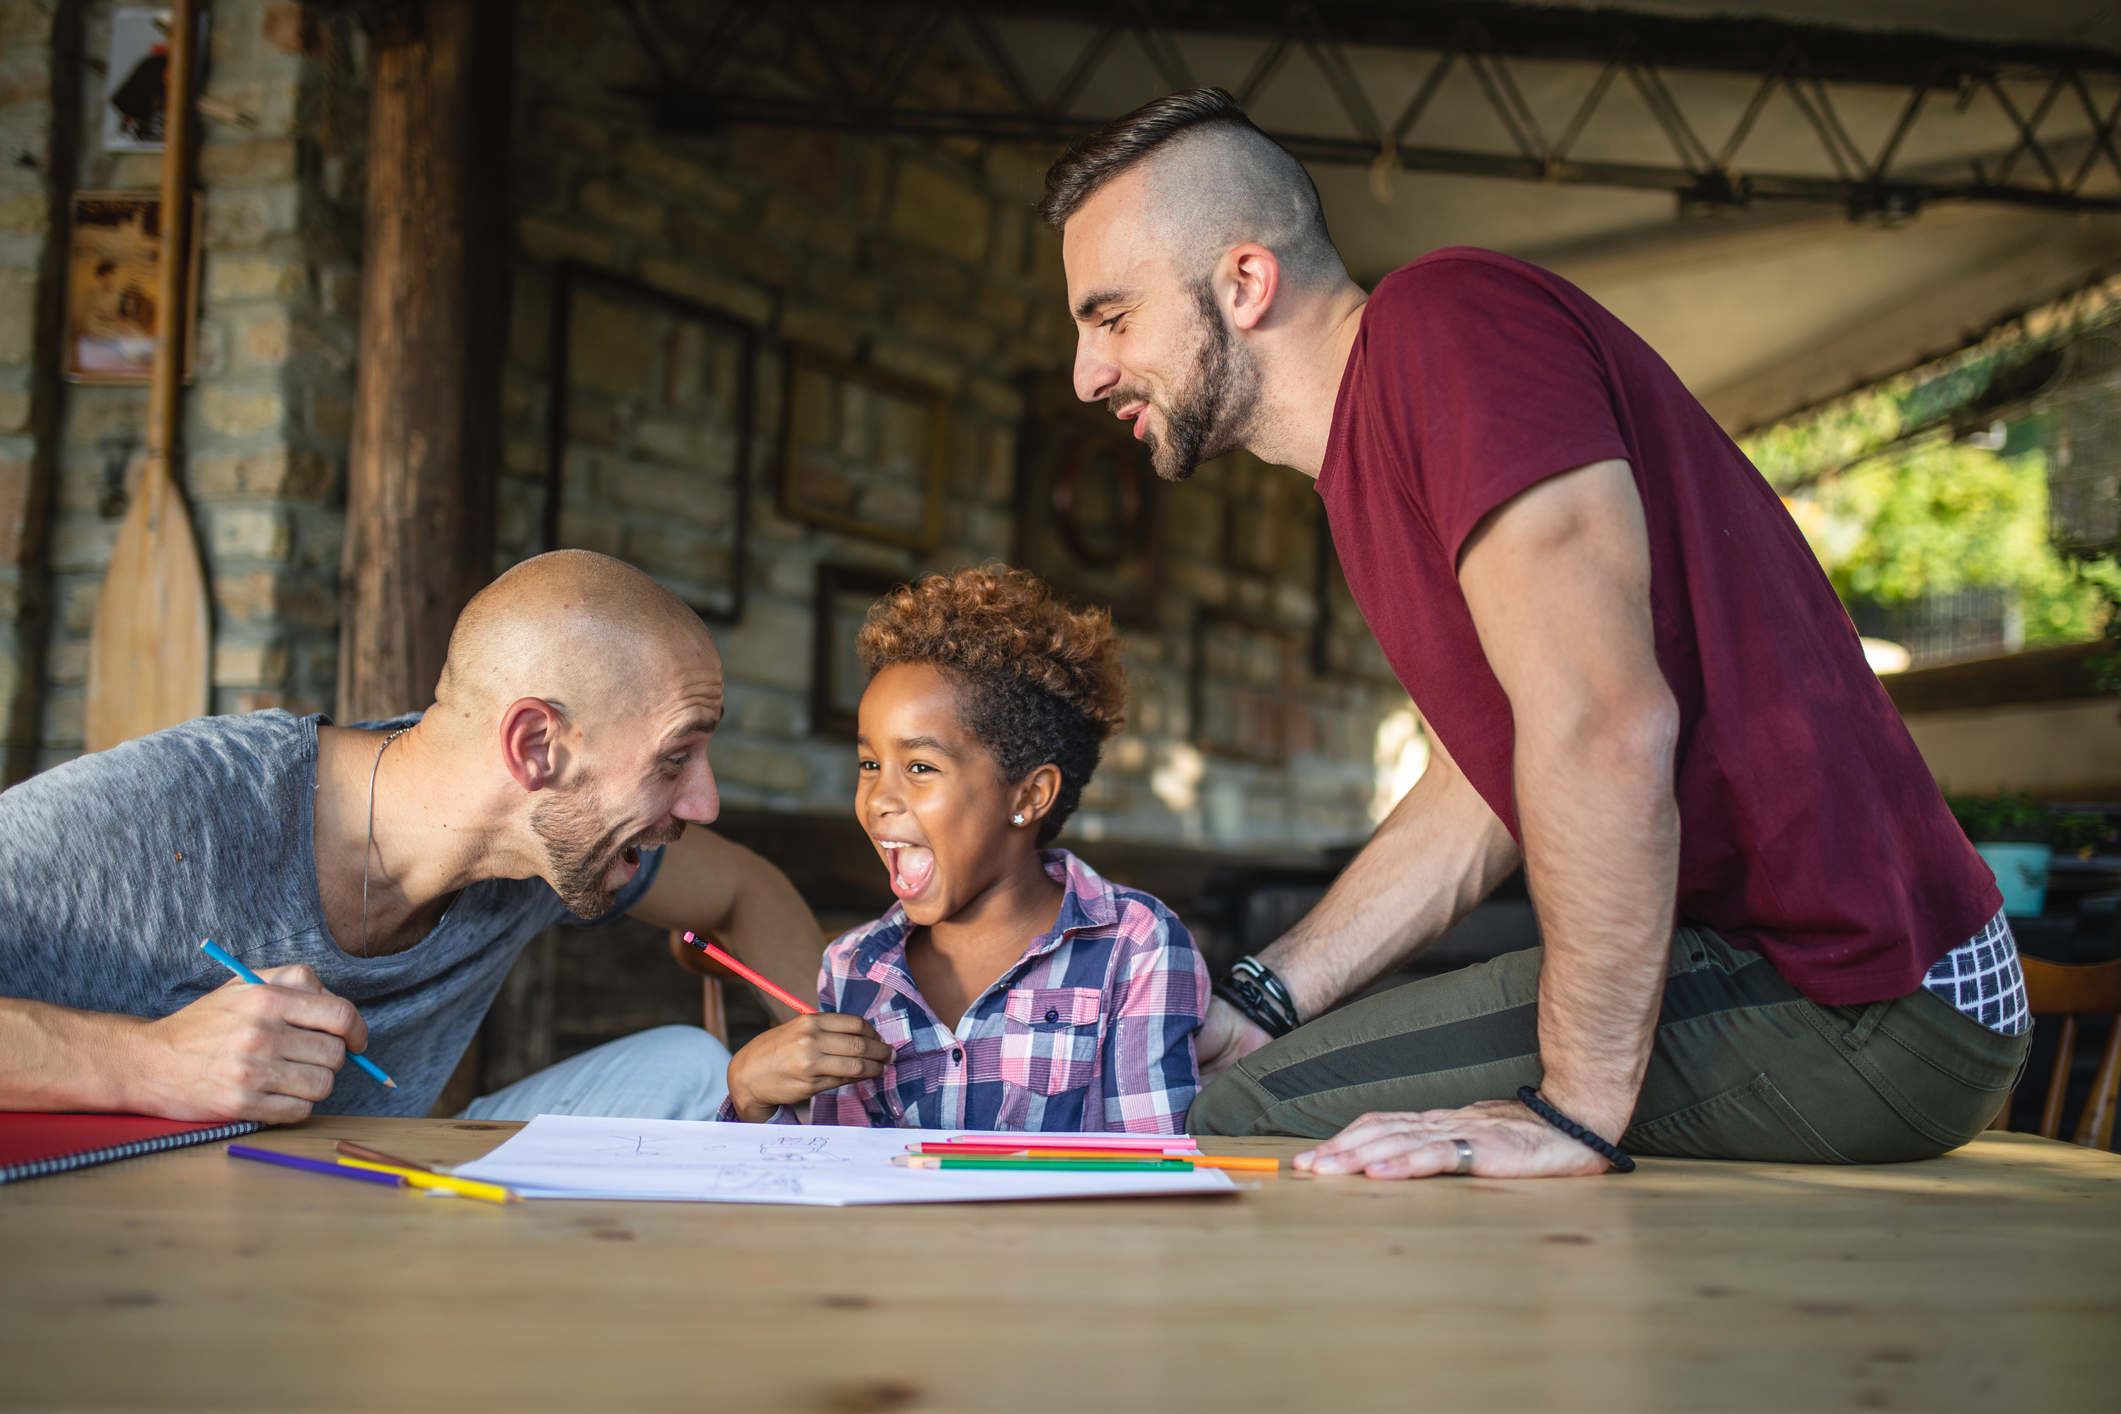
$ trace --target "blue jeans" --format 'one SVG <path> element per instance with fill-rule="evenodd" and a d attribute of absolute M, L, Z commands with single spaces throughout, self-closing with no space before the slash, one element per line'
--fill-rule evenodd
<path fill-rule="evenodd" d="M 714 1120 L 727 1091 L 728 1050 L 712 1036 L 698 1027 L 672 1025 L 656 1028 L 600 1046 L 534 1074 L 491 1095 L 478 1098 L 457 1117 L 476 1120 L 527 1121 L 539 1114 L 635 1119 Z"/>

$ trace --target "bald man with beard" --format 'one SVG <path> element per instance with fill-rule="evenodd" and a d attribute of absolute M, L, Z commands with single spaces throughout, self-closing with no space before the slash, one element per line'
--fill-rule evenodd
<path fill-rule="evenodd" d="M 822 948 L 816 920 L 784 876 L 760 858 L 704 829 L 720 808 L 706 749 L 724 714 L 723 672 L 713 640 L 696 615 L 642 573 L 606 556 L 563 550 L 518 565 L 473 599 L 458 621 L 433 705 L 417 716 L 350 727 L 279 711 L 202 718 L 60 766 L 0 794 L 0 1110 L 135 1112 L 177 1119 L 299 1120 L 312 1113 L 427 1115 L 524 944 L 555 922 L 599 924 L 626 914 L 657 927 L 713 930 L 760 970 L 800 996 L 814 988 Z M 724 1092 L 728 1052 L 702 1029 L 670 1026 L 608 1044 L 474 1103 L 472 1118 L 527 1118 L 539 1112 L 650 1118 L 712 1118 Z M 241 984 L 199 951 L 209 936 L 261 975 L 266 986 Z M 398 1082 L 391 1091 L 344 1063 L 347 1051 L 366 1053 Z"/>

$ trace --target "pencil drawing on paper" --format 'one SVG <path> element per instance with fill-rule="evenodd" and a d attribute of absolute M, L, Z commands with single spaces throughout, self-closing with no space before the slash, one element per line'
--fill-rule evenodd
<path fill-rule="evenodd" d="M 781 1170 L 760 1171 L 755 1169 L 728 1168 L 710 1171 L 705 1175 L 707 1192 L 723 1194 L 771 1195 L 786 1197 L 802 1196 L 805 1191 L 802 1178 L 797 1174 Z"/>
<path fill-rule="evenodd" d="M 635 1133 L 614 1133 L 609 1136 L 611 1148 L 600 1151 L 599 1156 L 623 1159 L 640 1159 L 710 1157 L 718 1158 L 728 1153 L 731 1146 L 726 1143 Z"/>
<path fill-rule="evenodd" d="M 766 1140 L 759 1145 L 760 1159 L 771 1162 L 820 1163 L 842 1164 L 848 1162 L 847 1157 L 829 1152 L 829 1139 L 823 1136 L 792 1136 Z"/>
<path fill-rule="evenodd" d="M 1054 1196 L 1230 1191 L 1231 1183 L 1222 1172 L 1177 1174 L 918 1172 L 890 1164 L 907 1149 L 904 1131 L 830 1127 L 810 1129 L 756 1126 L 710 1121 L 674 1121 L 541 1115 L 488 1156 L 459 1167 L 460 1176 L 508 1184 L 529 1197 L 591 1196 L 614 1199 L 839 1205 L 853 1203 L 967 1201 Z"/>

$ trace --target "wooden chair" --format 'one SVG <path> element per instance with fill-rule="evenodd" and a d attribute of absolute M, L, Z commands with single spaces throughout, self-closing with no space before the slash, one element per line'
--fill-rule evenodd
<path fill-rule="evenodd" d="M 738 982 L 742 980 L 727 968 L 684 942 L 684 930 L 670 930 L 669 945 L 673 957 L 680 967 L 703 978 L 703 1027 L 727 1047 L 729 1043 L 729 1031 L 723 991 L 723 981 Z M 706 936 L 718 946 L 725 946 L 722 939 L 711 934 Z"/>
<path fill-rule="evenodd" d="M 2105 1151 L 2112 1146 L 2118 1096 L 2121 1096 L 2121 961 L 2090 965 L 2063 965 L 2020 956 L 2033 1016 L 2061 1016 L 2063 1020 L 2038 1132 L 2044 1138 L 2060 1138 L 2064 1102 L 2073 1065 L 2080 1015 L 2104 1015 L 2116 1017 L 2074 1136 L 2077 1145 Z M 1990 1128 L 2008 1130 L 2011 1105 L 2007 1103 Z"/>

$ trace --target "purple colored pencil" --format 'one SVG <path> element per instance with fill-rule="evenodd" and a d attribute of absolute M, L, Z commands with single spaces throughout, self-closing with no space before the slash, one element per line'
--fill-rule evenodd
<path fill-rule="evenodd" d="M 345 1166 L 333 1161 L 324 1161 L 232 1143 L 227 1152 L 232 1157 L 264 1162 L 338 1177 L 402 1187 L 405 1183 L 399 1175 Z"/>

